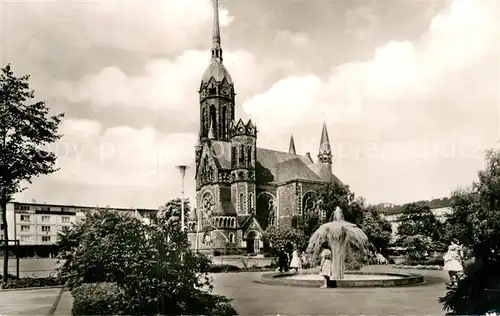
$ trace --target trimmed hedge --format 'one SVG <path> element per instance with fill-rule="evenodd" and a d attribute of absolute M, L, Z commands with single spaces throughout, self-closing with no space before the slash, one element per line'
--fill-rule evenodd
<path fill-rule="evenodd" d="M 57 278 L 53 277 L 45 277 L 37 278 L 27 277 L 18 279 L 14 278 L 10 278 L 7 283 L 4 284 L 3 282 L 0 283 L 4 289 L 28 288 L 36 287 L 40 287 L 57 286 L 64 285 L 63 281 Z"/>
<path fill-rule="evenodd" d="M 73 298 L 72 315 L 111 315 L 116 314 L 116 311 L 121 309 L 119 305 L 121 301 L 120 299 L 121 293 L 116 284 L 112 283 L 94 283 L 90 284 L 84 284 L 76 288 L 71 291 Z"/>

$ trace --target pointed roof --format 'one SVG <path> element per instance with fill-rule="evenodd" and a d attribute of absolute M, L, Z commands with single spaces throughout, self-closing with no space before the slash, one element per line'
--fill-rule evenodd
<path fill-rule="evenodd" d="M 327 129 L 326 124 L 327 123 L 323 122 L 322 132 L 321 137 L 319 151 L 320 155 L 322 153 L 331 153 L 331 147 L 330 143 Z"/>
<path fill-rule="evenodd" d="M 290 136 L 289 150 L 288 152 L 295 155 L 296 153 L 296 151 L 294 141 L 293 135 Z"/>
<path fill-rule="evenodd" d="M 229 73 L 223 64 L 223 52 L 221 42 L 219 19 L 219 13 L 218 0 L 213 0 L 213 7 L 214 11 L 213 16 L 212 44 L 211 55 L 211 63 L 203 75 L 202 80 L 202 85 L 209 83 L 210 79 L 214 78 L 216 82 L 223 82 L 224 78 L 228 84 L 232 86 L 233 82 Z"/>

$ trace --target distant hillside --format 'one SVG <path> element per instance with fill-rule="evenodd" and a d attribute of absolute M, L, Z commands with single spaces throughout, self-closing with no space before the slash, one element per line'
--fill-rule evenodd
<path fill-rule="evenodd" d="M 387 215 L 398 214 L 402 212 L 402 211 L 406 205 L 410 204 L 411 203 L 407 203 L 402 205 L 396 205 L 388 203 L 381 203 L 377 205 L 374 207 L 382 213 L 383 213 Z M 451 200 L 448 196 L 443 198 L 437 198 L 430 201 L 424 201 L 428 205 L 430 209 L 434 209 L 447 207 L 451 205 Z"/>

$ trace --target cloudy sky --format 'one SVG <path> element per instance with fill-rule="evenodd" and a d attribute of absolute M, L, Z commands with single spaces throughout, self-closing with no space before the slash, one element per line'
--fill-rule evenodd
<path fill-rule="evenodd" d="M 358 194 L 373 203 L 385 202 L 400 203 L 446 195 L 459 186 L 470 184 L 483 164 L 483 150 L 497 146 L 499 138 L 500 70 L 500 0 L 412 1 L 319 1 L 296 0 L 292 1 L 220 0 L 224 61 L 234 80 L 237 93 L 237 116 L 253 119 L 259 128 L 259 147 L 287 150 L 290 134 L 294 135 L 297 151 L 317 155 L 322 122 L 326 121 L 335 156 L 334 172 Z M 1 64 L 10 63 L 18 75 L 29 73 L 37 98 L 45 100 L 54 112 L 66 112 L 66 117 L 60 129 L 65 137 L 51 148 L 59 154 L 59 172 L 35 180 L 32 186 L 16 198 L 22 201 L 120 206 L 155 207 L 179 194 L 180 176 L 174 165 L 186 164 L 191 167 L 186 180 L 186 195 L 194 196 L 194 146 L 199 118 L 197 89 L 210 57 L 212 8 L 209 0 L 151 0 L 147 1 L 73 1 L 1 2 Z"/>

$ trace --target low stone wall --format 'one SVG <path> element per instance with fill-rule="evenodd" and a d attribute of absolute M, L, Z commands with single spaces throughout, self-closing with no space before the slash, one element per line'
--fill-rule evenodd
<path fill-rule="evenodd" d="M 422 275 L 414 274 L 380 273 L 370 272 L 346 271 L 346 273 L 353 275 L 376 275 L 393 276 L 399 278 L 381 280 L 379 279 L 342 280 L 332 281 L 336 283 L 336 287 L 342 288 L 373 287 L 395 287 L 414 286 L 424 284 L 424 279 Z M 261 278 L 262 282 L 268 284 L 275 284 L 305 287 L 319 287 L 323 284 L 323 280 L 319 279 L 320 280 L 295 279 L 287 278 L 287 276 L 292 276 L 298 274 L 294 272 L 286 272 L 284 273 L 277 272 L 271 273 L 263 274 Z"/>

